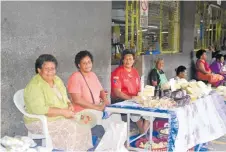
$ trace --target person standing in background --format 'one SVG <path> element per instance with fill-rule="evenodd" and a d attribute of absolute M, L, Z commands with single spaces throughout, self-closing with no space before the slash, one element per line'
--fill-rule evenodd
<path fill-rule="evenodd" d="M 223 45 L 221 46 L 221 50 L 224 51 L 226 51 L 226 37 L 224 37 L 223 41 Z"/>

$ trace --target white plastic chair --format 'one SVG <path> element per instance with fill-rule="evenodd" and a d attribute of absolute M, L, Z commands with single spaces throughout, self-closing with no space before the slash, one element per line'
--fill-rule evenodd
<path fill-rule="evenodd" d="M 41 139 L 42 141 L 42 146 L 44 146 L 49 150 L 47 151 L 52 151 L 53 147 L 52 145 L 52 141 L 49 134 L 47 123 L 47 119 L 45 115 L 39 115 L 29 114 L 25 111 L 24 96 L 24 89 L 20 89 L 22 90 L 18 90 L 14 95 L 13 99 L 16 106 L 19 110 L 24 115 L 31 118 L 36 118 L 40 120 L 42 124 L 43 134 L 32 134 L 32 133 L 28 131 L 28 137 L 32 138 L 33 139 Z"/>

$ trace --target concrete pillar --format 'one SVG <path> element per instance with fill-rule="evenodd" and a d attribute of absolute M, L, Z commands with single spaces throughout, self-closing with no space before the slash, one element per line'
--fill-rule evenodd
<path fill-rule="evenodd" d="M 196 7 L 195 3 L 197 2 L 193 1 L 183 1 L 182 0 L 181 5 L 180 14 L 181 12 L 180 21 L 180 37 L 181 43 L 180 47 L 182 52 L 186 54 L 190 54 L 190 52 L 194 50 L 194 34 L 195 16 Z"/>

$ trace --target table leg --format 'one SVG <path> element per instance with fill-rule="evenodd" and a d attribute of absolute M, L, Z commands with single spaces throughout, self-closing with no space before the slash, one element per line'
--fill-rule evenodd
<path fill-rule="evenodd" d="M 131 147 L 130 146 L 130 113 L 128 113 L 127 116 L 127 148 Z"/>
<path fill-rule="evenodd" d="M 152 141 L 153 127 L 153 118 L 154 117 L 150 116 L 150 124 L 149 128 L 150 126 L 149 131 L 149 141 L 152 146 L 152 142 L 154 141 Z M 152 151 L 152 147 L 151 145 L 150 147 L 150 151 Z"/>
<path fill-rule="evenodd" d="M 167 151 L 169 152 L 170 149 L 174 149 L 172 148 L 172 144 L 169 144 L 169 138 L 171 137 L 168 137 L 173 135 L 171 133 L 170 135 L 171 129 L 171 125 L 170 124 L 172 120 L 169 120 L 173 117 L 169 117 L 171 118 L 168 118 L 168 130 L 169 132 L 167 140 Z"/>

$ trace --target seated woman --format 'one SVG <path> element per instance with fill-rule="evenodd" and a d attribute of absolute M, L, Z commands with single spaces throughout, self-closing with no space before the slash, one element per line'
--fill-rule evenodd
<path fill-rule="evenodd" d="M 210 65 L 210 69 L 211 69 L 213 73 L 222 75 L 223 77 L 224 75 L 224 80 L 226 80 L 226 71 L 223 70 L 224 64 L 223 66 L 224 60 L 224 56 L 222 54 L 218 54 L 217 56 L 216 54 L 216 61 L 215 61 Z"/>
<path fill-rule="evenodd" d="M 197 59 L 196 64 L 196 75 L 198 80 L 206 81 L 216 87 L 222 84 L 224 79 L 224 77 L 218 74 L 213 74 L 206 60 L 207 60 L 207 58 L 206 51 L 204 50 L 200 50 L 198 51 L 197 51 L 196 55 Z"/>
<path fill-rule="evenodd" d="M 182 65 L 181 65 L 175 69 L 176 75 L 177 76 L 172 79 L 170 79 L 171 88 L 171 92 L 172 90 L 173 92 L 177 90 L 177 89 L 181 89 L 181 85 L 183 84 L 187 84 L 188 83 L 187 78 L 187 74 L 186 67 Z"/>
<path fill-rule="evenodd" d="M 135 55 L 134 53 L 128 50 L 124 50 L 122 56 L 121 65 L 114 70 L 111 74 L 111 95 L 112 103 L 115 103 L 130 99 L 134 98 L 132 97 L 137 95 L 140 90 L 140 77 L 138 71 L 134 68 L 133 67 Z"/>
<path fill-rule="evenodd" d="M 181 65 L 180 67 L 179 65 L 179 67 L 175 69 L 176 75 L 175 81 L 176 80 L 186 80 L 187 74 L 186 67 Z"/>
<path fill-rule="evenodd" d="M 111 117 L 102 121 L 103 109 L 104 111 L 105 106 L 109 104 L 109 102 L 106 95 L 104 90 L 98 78 L 94 72 L 92 72 L 93 58 L 92 54 L 88 51 L 84 50 L 86 51 L 80 51 L 75 57 L 75 64 L 77 68 L 80 70 L 75 72 L 69 77 L 68 84 L 68 91 L 69 93 L 76 112 L 78 112 L 85 109 L 89 109 L 89 111 L 94 113 L 97 117 L 98 121 L 98 125 L 102 125 L 106 131 L 107 127 L 108 128 L 111 121 L 120 121 L 121 118 L 120 115 L 114 114 L 110 116 Z"/>
<path fill-rule="evenodd" d="M 164 66 L 164 60 L 162 58 L 158 58 L 155 63 L 155 66 L 151 71 L 148 76 L 149 83 L 150 85 L 155 87 L 156 91 L 157 90 L 161 89 L 166 90 L 170 88 L 170 86 L 168 82 L 168 80 L 163 70 Z M 152 123 L 157 124 L 160 122 L 168 123 L 168 119 L 166 118 L 155 118 L 154 122 Z M 155 91 L 155 96 L 157 96 L 160 94 L 156 94 L 157 92 L 156 93 Z"/>
<path fill-rule="evenodd" d="M 150 85 L 154 86 L 157 88 L 155 89 L 159 89 L 161 88 L 165 90 L 169 89 L 169 84 L 166 76 L 163 70 L 164 64 L 164 60 L 160 58 L 158 59 L 157 59 L 156 63 L 155 68 L 152 69 L 148 76 L 149 81 Z"/>
<path fill-rule="evenodd" d="M 31 80 L 24 90 L 24 96 L 26 111 L 31 114 L 42 115 L 46 115 L 48 120 L 48 128 L 51 139 L 53 144 L 53 148 L 68 151 L 83 151 L 87 150 L 92 147 L 92 142 L 91 129 L 77 124 L 73 118 L 75 114 L 73 107 L 67 96 L 66 89 L 62 81 L 56 74 L 57 60 L 52 55 L 46 54 L 42 54 L 36 61 L 35 66 L 36 74 Z M 24 118 L 26 126 L 29 132 L 36 134 L 42 133 L 42 125 L 40 121 L 36 119 L 29 118 L 25 116 Z"/>
<path fill-rule="evenodd" d="M 130 99 L 137 95 L 140 90 L 141 85 L 140 82 L 140 77 L 138 72 L 133 66 L 133 65 L 135 61 L 135 54 L 132 52 L 128 50 L 124 50 L 122 56 L 122 61 L 121 65 L 114 70 L 111 75 L 111 93 L 112 103 L 115 103 Z M 147 129 L 149 125 L 149 121 L 141 119 L 140 118 L 142 117 L 138 116 L 134 116 L 130 118 L 132 119 L 132 121 L 136 122 L 139 128 L 142 133 Z"/>

